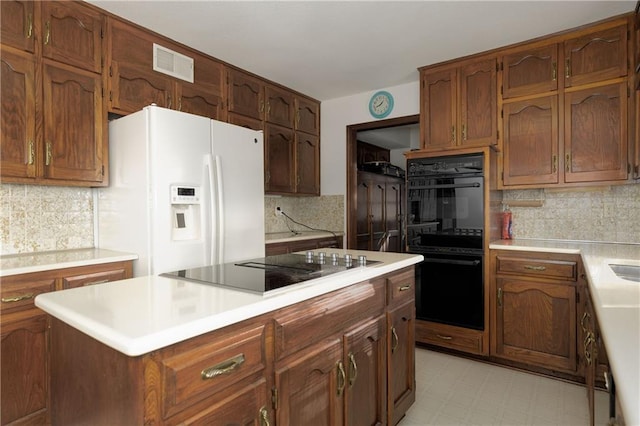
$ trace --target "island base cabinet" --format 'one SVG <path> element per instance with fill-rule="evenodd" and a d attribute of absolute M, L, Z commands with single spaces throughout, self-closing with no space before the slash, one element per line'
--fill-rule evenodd
<path fill-rule="evenodd" d="M 388 425 L 395 425 L 399 422 L 411 405 L 415 402 L 416 392 L 415 369 L 415 305 L 413 301 L 409 303 L 398 307 L 387 313 L 388 329 L 388 346 L 387 355 L 389 360 L 388 377 Z"/>

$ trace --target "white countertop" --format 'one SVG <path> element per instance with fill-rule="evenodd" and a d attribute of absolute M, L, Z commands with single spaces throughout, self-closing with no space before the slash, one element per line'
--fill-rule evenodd
<path fill-rule="evenodd" d="M 358 254 L 366 254 L 368 259 L 381 261 L 382 263 L 353 269 L 293 285 L 261 295 L 159 276 L 148 276 L 42 294 L 36 297 L 35 304 L 46 312 L 103 343 L 129 356 L 138 356 L 205 333 L 375 277 L 415 264 L 422 260 L 421 255 L 334 249 L 339 254 L 350 253 L 356 258 Z"/>
<path fill-rule="evenodd" d="M 87 248 L 85 249 L 79 249 L 39 252 L 0 256 L 0 277 L 20 274 L 75 267 L 107 263 L 123 261 L 134 260 L 139 257 L 134 254 L 95 248 Z"/>
<path fill-rule="evenodd" d="M 607 352 L 609 362 L 616 384 L 617 395 L 620 401 L 626 423 L 630 425 L 640 425 L 640 283 L 619 279 L 607 264 L 625 264 L 640 265 L 640 244 L 624 244 L 515 239 L 497 241 L 490 244 L 490 249 L 535 251 L 580 254 L 586 270 L 589 289 Z"/>
<path fill-rule="evenodd" d="M 328 231 L 299 231 L 297 232 L 288 232 L 266 233 L 265 236 L 265 243 L 268 244 L 303 240 L 310 239 L 334 237 L 334 236 L 341 237 L 345 234 L 341 231 L 335 231 L 332 233 Z"/>

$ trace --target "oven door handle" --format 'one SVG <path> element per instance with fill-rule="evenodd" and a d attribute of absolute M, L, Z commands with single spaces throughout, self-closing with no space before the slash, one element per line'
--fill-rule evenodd
<path fill-rule="evenodd" d="M 468 266 L 477 266 L 481 264 L 481 260 L 472 260 L 474 261 L 466 260 L 444 259 L 443 259 L 424 258 L 423 262 L 430 263 L 437 263 L 450 264 Z"/>
<path fill-rule="evenodd" d="M 445 189 L 468 188 L 478 188 L 482 185 L 476 181 L 475 183 L 463 184 L 451 184 L 429 185 L 420 185 L 412 186 L 410 183 L 409 190 L 434 189 Z"/>

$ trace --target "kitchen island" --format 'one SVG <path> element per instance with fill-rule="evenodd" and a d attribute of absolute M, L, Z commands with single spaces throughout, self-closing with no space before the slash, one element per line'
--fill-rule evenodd
<path fill-rule="evenodd" d="M 618 277 L 609 265 L 625 265 L 640 266 L 640 244 L 624 244 L 551 240 L 516 239 L 495 241 L 490 244 L 491 250 L 508 250 L 573 254 L 580 255 L 585 268 L 588 288 L 607 352 L 610 367 L 614 376 L 617 395 L 626 423 L 632 425 L 640 424 L 640 342 L 640 283 Z"/>
<path fill-rule="evenodd" d="M 51 315 L 51 358 L 52 420 L 59 424 L 170 423 L 195 423 L 224 424 L 228 421 L 244 423 L 252 419 L 275 419 L 277 424 L 297 424 L 301 421 L 317 424 L 341 424 L 353 416 L 363 416 L 382 423 L 396 423 L 415 399 L 413 332 L 415 315 L 413 265 L 421 260 L 421 256 L 393 253 L 364 252 L 332 249 L 341 256 L 348 253 L 357 258 L 361 253 L 377 263 L 310 280 L 261 295 L 159 276 L 143 277 L 37 296 L 36 305 Z"/>

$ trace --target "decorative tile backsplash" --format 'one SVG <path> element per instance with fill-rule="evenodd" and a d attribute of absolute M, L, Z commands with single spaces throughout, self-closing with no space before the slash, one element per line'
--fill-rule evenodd
<path fill-rule="evenodd" d="M 0 184 L 1 209 L 0 218 L 0 236 L 1 254 L 9 254 L 68 249 L 93 247 L 93 203 L 92 190 L 86 188 L 40 186 L 32 185 Z"/>
<path fill-rule="evenodd" d="M 503 203 L 508 205 L 510 200 L 534 200 L 542 202 L 542 207 L 523 207 L 509 206 L 513 216 L 513 238 L 567 239 L 572 240 L 640 243 L 640 184 L 605 187 L 596 187 L 571 190 L 512 190 L 503 192 Z"/>
<path fill-rule="evenodd" d="M 513 216 L 513 231 L 516 238 L 533 238 L 640 243 L 640 184 L 569 190 L 517 190 L 504 191 L 504 201 L 507 205 L 510 200 L 532 200 L 541 201 L 542 207 L 522 207 L 510 206 Z M 93 198 L 91 189 L 79 188 L 8 184 L 0 184 L 1 211 L 0 216 L 0 254 L 9 254 L 93 247 Z M 314 197 L 265 197 L 265 229 L 267 233 L 289 231 L 289 226 L 297 231 L 308 229 L 274 214 L 275 207 L 280 206 L 284 212 L 296 221 L 313 228 L 335 231 L 345 230 L 344 215 L 344 196 L 340 195 Z"/>

